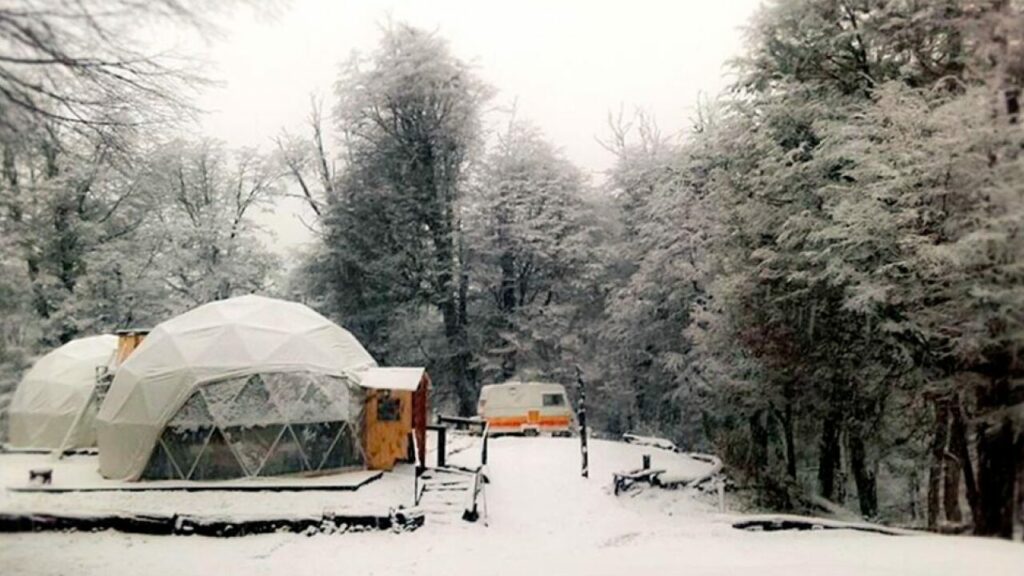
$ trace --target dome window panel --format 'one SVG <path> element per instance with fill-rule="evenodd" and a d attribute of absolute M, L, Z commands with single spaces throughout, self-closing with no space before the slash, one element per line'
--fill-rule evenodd
<path fill-rule="evenodd" d="M 330 450 L 338 438 L 342 428 L 342 422 L 322 422 L 320 423 L 294 424 L 291 427 L 299 441 L 307 460 L 310 470 L 320 470 Z"/>
<path fill-rule="evenodd" d="M 271 400 L 270 394 L 267 390 L 260 375 L 253 375 L 244 380 L 244 384 L 237 394 L 230 402 L 221 404 L 217 415 L 218 423 L 223 426 L 240 425 L 250 425 L 268 422 L 280 422 L 282 418 L 277 408 Z"/>
<path fill-rule="evenodd" d="M 215 480 L 246 477 L 246 473 L 238 458 L 219 428 L 215 428 L 199 457 L 189 476 L 189 480 Z"/>
<path fill-rule="evenodd" d="M 286 418 L 291 418 L 292 410 L 305 394 L 310 380 L 303 373 L 271 373 L 263 375 L 264 384 L 280 414 Z"/>
<path fill-rule="evenodd" d="M 260 476 L 271 476 L 300 473 L 308 470 L 305 456 L 298 441 L 289 427 L 286 426 L 284 431 L 268 457 L 263 464 L 259 473 Z"/>
<path fill-rule="evenodd" d="M 183 477 L 187 479 L 191 476 L 194 466 L 215 428 L 211 426 L 190 426 L 186 427 L 167 427 L 161 436 L 160 440 Z"/>
<path fill-rule="evenodd" d="M 142 478 L 148 480 L 167 480 L 169 479 L 178 480 L 182 479 L 182 475 L 177 466 L 172 460 L 162 442 L 158 442 L 143 473 Z"/>
<path fill-rule="evenodd" d="M 210 411 L 214 418 L 219 422 L 223 422 L 229 419 L 234 408 L 235 400 L 246 384 L 246 378 L 233 378 L 200 385 L 199 390 L 205 398 Z"/>
<path fill-rule="evenodd" d="M 344 425 L 340 431 L 339 435 L 321 465 L 321 470 L 331 470 L 362 466 L 365 461 L 358 438 L 349 425 Z"/>
<path fill-rule="evenodd" d="M 271 450 L 284 430 L 284 424 L 271 424 L 269 425 L 243 426 L 224 427 L 223 432 L 225 437 L 230 444 L 245 469 L 248 476 L 254 476 L 258 475 L 263 464 L 267 459 Z"/>
<path fill-rule="evenodd" d="M 185 403 L 172 418 L 168 424 L 169 427 L 187 428 L 191 426 L 196 426 L 213 425 L 214 421 L 203 395 L 197 391 L 191 395 Z"/>
<path fill-rule="evenodd" d="M 315 422 L 333 419 L 338 419 L 344 415 L 336 414 L 333 403 L 328 395 L 315 383 L 311 383 L 307 388 L 305 393 L 300 400 L 293 405 L 290 417 L 291 422 Z"/>

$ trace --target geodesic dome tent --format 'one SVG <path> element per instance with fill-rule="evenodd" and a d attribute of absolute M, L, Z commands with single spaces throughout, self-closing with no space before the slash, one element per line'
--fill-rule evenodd
<path fill-rule="evenodd" d="M 158 325 L 119 368 L 97 418 L 101 473 L 107 478 L 206 480 L 313 472 L 364 465 L 360 437 L 363 396 L 358 387 L 358 373 L 377 365 L 353 335 L 304 305 L 257 296 L 245 296 L 206 304 Z"/>
<path fill-rule="evenodd" d="M 117 346 L 117 337 L 110 335 L 100 335 L 73 340 L 53 350 L 42 357 L 28 370 L 17 387 L 9 407 L 8 443 L 14 448 L 58 449 L 67 437 L 65 448 L 82 448 L 96 446 L 94 420 L 97 410 L 94 394 L 98 367 L 106 367 Z"/>

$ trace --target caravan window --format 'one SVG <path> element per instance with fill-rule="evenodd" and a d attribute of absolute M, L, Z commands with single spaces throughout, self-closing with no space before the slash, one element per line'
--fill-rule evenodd
<path fill-rule="evenodd" d="M 563 394 L 557 393 L 552 394 L 542 394 L 542 402 L 544 407 L 565 406 L 565 399 Z"/>

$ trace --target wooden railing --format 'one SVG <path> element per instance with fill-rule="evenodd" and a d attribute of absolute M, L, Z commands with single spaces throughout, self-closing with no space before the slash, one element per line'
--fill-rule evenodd
<path fill-rule="evenodd" d="M 486 504 L 483 494 L 484 486 L 488 481 L 486 474 L 486 469 L 488 458 L 490 431 L 489 426 L 484 422 L 480 421 L 473 424 L 482 424 L 479 464 L 471 467 L 452 465 L 447 464 L 447 436 L 448 428 L 443 426 L 429 426 L 428 429 L 435 432 L 437 436 L 437 446 L 435 451 L 437 455 L 437 463 L 435 467 L 429 467 L 435 470 L 469 477 L 469 483 L 462 518 L 467 521 L 475 522 L 480 518 L 481 503 L 483 499 L 483 511 L 486 516 Z M 416 463 L 414 477 L 414 504 L 419 505 L 426 487 L 421 478 L 428 467 L 424 461 L 421 447 L 416 446 L 415 451 Z M 465 422 L 452 423 L 457 426 Z M 447 421 L 439 418 L 441 422 Z"/>
<path fill-rule="evenodd" d="M 467 502 L 462 518 L 467 521 L 474 522 L 478 520 L 480 516 L 478 505 L 484 489 L 484 485 L 488 480 L 485 474 L 488 456 L 489 426 L 485 424 L 482 435 L 480 460 L 480 464 L 472 474 L 472 484 L 468 493 Z M 486 501 L 484 498 L 484 512 L 486 516 Z"/>

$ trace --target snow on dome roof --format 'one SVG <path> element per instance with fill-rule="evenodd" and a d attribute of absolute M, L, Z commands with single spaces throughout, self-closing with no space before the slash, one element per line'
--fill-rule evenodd
<path fill-rule="evenodd" d="M 206 304 L 159 324 L 119 368 L 97 418 L 101 472 L 109 478 L 138 479 L 156 441 L 165 425 L 200 384 L 259 373 L 308 372 L 357 379 L 356 373 L 377 364 L 351 333 L 302 304 L 259 296 L 249 295 Z"/>
<path fill-rule="evenodd" d="M 13 447 L 54 449 L 59 447 L 69 429 L 90 400 L 95 386 L 97 366 L 106 366 L 116 349 L 118 340 L 113 335 L 101 335 L 77 339 L 60 346 L 38 359 L 24 375 L 15 392 L 9 407 L 9 442 Z M 94 414 L 96 408 L 90 408 L 83 415 L 68 443 L 68 448 L 95 446 Z"/>

